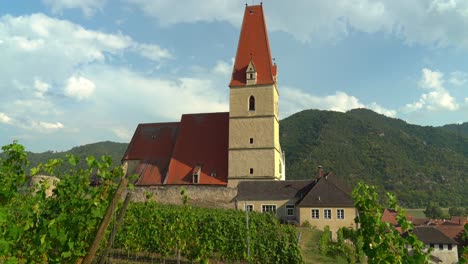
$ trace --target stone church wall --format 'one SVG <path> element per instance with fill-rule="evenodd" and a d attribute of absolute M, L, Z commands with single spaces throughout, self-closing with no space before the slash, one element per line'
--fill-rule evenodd
<path fill-rule="evenodd" d="M 179 186 L 167 186 L 151 186 L 143 187 L 139 186 L 134 189 L 132 197 L 132 202 L 142 202 L 146 201 L 146 193 L 150 193 L 153 194 L 152 199 L 163 204 L 174 204 L 178 205 L 183 203 L 183 197 L 180 193 L 185 188 L 185 195 L 187 195 L 189 205 L 212 208 L 216 208 L 235 209 L 236 207 L 235 197 L 237 194 L 237 188 L 224 187 L 218 186 L 189 185 Z"/>

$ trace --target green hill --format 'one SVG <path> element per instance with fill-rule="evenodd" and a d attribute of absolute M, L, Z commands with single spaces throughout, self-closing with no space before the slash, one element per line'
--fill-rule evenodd
<path fill-rule="evenodd" d="M 95 143 L 74 147 L 68 151 L 58 152 L 49 151 L 41 153 L 37 153 L 27 152 L 30 164 L 29 168 L 37 166 L 40 163 L 45 163 L 51 159 L 65 159 L 66 154 L 72 154 L 80 157 L 81 162 L 77 165 L 81 168 L 85 168 L 85 157 L 90 156 L 94 156 L 99 159 L 101 156 L 106 155 L 111 156 L 114 165 L 120 165 L 120 161 L 123 156 L 128 144 L 126 143 L 119 143 L 106 141 L 102 142 Z M 68 169 L 69 167 L 66 163 L 63 168 Z"/>
<path fill-rule="evenodd" d="M 464 136 L 468 136 L 468 122 L 464 122 L 466 123 L 458 124 L 453 124 L 445 125 L 441 128 L 455 132 L 457 135 Z"/>
<path fill-rule="evenodd" d="M 441 206 L 468 205 L 468 145 L 468 135 L 457 133 L 445 127 L 424 127 L 410 124 L 398 119 L 389 118 L 366 109 L 357 109 L 344 113 L 328 111 L 308 110 L 297 113 L 281 121 L 280 139 L 283 149 L 286 153 L 287 179 L 302 179 L 315 177 L 317 165 L 322 165 L 326 171 L 332 171 L 345 181 L 352 184 L 362 180 L 375 185 L 380 189 L 396 193 L 402 204 L 409 207 L 423 207 L 430 201 L 438 202 Z"/>

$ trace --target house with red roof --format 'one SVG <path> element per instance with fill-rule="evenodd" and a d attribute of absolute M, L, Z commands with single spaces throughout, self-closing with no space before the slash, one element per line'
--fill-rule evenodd
<path fill-rule="evenodd" d="M 122 161 L 129 174 L 138 176 L 136 186 L 173 185 L 186 185 L 235 186 L 242 180 L 285 180 L 284 156 L 279 141 L 279 119 L 278 106 L 279 94 L 277 84 L 277 67 L 271 56 L 266 24 L 262 5 L 246 6 L 231 78 L 229 83 L 230 97 L 230 112 L 214 113 L 183 114 L 179 122 L 139 124 L 123 157 Z"/>

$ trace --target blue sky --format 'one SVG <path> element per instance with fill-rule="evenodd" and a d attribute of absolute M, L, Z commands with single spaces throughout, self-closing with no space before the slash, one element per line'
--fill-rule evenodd
<path fill-rule="evenodd" d="M 228 85 L 246 1 L 199 0 L 63 0 L 17 1 L 0 0 L 0 145 L 7 145 L 17 138 L 29 151 L 66 150 L 75 146 L 106 140 L 129 142 L 137 123 L 179 121 L 181 113 L 228 111 Z M 385 0 L 304 0 L 286 1 L 272 0 L 263 2 L 272 54 L 278 65 L 281 118 L 305 109 L 334 110 L 344 112 L 354 108 L 365 107 L 388 116 L 402 119 L 413 124 L 437 126 L 468 121 L 468 0 L 419 0 L 407 1 Z M 260 1 L 247 0 L 249 5 Z"/>

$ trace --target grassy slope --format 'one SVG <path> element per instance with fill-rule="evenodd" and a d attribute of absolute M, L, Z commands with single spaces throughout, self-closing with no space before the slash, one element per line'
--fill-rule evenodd
<path fill-rule="evenodd" d="M 319 247 L 320 238 L 322 231 L 312 228 L 305 228 L 299 227 L 298 231 L 301 235 L 300 245 L 303 257 L 306 264 L 327 264 L 346 263 L 346 261 L 340 258 L 336 258 L 329 256 L 324 256 L 320 254 Z"/>

